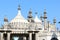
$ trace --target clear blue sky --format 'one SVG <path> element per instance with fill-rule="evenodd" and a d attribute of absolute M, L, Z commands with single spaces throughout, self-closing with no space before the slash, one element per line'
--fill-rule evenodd
<path fill-rule="evenodd" d="M 41 13 L 42 15 L 45 8 L 46 8 L 48 19 L 50 22 L 51 24 L 52 22 L 54 17 L 56 17 L 57 21 L 57 27 L 59 27 L 58 21 L 60 21 L 60 0 L 0 0 L 0 25 L 4 23 L 3 22 L 4 16 L 8 17 L 8 18 L 10 22 L 12 18 L 13 19 L 17 14 L 17 8 L 20 3 L 22 14 L 26 19 L 28 14 L 28 13 L 31 7 L 33 14 L 34 18 L 35 16 L 35 12 L 38 12 L 38 17 L 40 17 Z"/>

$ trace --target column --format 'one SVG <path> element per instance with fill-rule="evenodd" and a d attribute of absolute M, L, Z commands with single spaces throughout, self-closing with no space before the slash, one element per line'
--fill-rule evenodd
<path fill-rule="evenodd" d="M 44 30 L 47 30 L 47 23 L 45 18 L 44 21 Z"/>
<path fill-rule="evenodd" d="M 38 40 L 38 35 L 40 34 L 35 33 L 35 40 Z"/>
<path fill-rule="evenodd" d="M 7 40 L 10 40 L 10 33 L 7 33 Z"/>
<path fill-rule="evenodd" d="M 3 35 L 3 33 L 1 33 L 1 40 L 4 40 Z"/>
<path fill-rule="evenodd" d="M 26 40 L 26 37 L 23 37 L 23 40 Z"/>
<path fill-rule="evenodd" d="M 29 33 L 29 40 L 32 40 L 32 33 Z"/>

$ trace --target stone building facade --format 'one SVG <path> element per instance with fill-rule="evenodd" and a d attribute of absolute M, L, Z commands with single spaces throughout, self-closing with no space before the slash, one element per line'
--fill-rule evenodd
<path fill-rule="evenodd" d="M 0 27 L 0 40 L 14 40 L 13 37 L 18 37 L 18 39 L 16 40 L 60 40 L 60 33 L 56 28 L 56 19 L 54 17 L 53 21 L 53 24 L 52 24 L 47 20 L 46 9 L 44 11 L 44 16 L 41 15 L 39 20 L 39 17 L 38 19 L 37 12 L 35 13 L 36 15 L 34 19 L 32 15 L 32 10 L 30 9 L 27 19 L 26 19 L 22 16 L 21 11 L 20 4 L 18 7 L 18 13 L 14 19 L 13 19 L 9 22 L 8 23 L 8 18 L 6 16 L 4 19 L 4 25 L 3 25 L 1 29 Z"/>

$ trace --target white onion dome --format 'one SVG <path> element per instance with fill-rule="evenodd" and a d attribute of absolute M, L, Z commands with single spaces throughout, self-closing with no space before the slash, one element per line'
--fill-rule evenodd
<path fill-rule="evenodd" d="M 12 18 L 11 23 L 16 22 L 28 23 L 28 22 L 21 14 L 21 9 L 19 5 L 18 7 L 18 12 L 17 16 L 13 19 Z"/>
<path fill-rule="evenodd" d="M 7 22 L 8 22 L 8 21 L 7 17 L 4 17 L 4 21 Z"/>
<path fill-rule="evenodd" d="M 38 23 L 42 23 L 42 21 L 38 18 L 38 16 L 36 15 L 36 17 L 35 17 L 34 21 Z M 37 13 L 36 13 L 37 14 Z"/>

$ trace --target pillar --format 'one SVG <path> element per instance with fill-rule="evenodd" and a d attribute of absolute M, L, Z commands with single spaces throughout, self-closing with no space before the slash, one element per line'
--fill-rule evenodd
<path fill-rule="evenodd" d="M 26 40 L 26 37 L 23 37 L 23 40 Z"/>
<path fill-rule="evenodd" d="M 40 34 L 36 33 L 35 34 L 35 40 L 38 40 L 38 35 Z"/>
<path fill-rule="evenodd" d="M 3 35 L 3 33 L 1 33 L 1 40 L 4 40 Z"/>
<path fill-rule="evenodd" d="M 32 33 L 29 33 L 29 40 L 32 40 Z"/>
<path fill-rule="evenodd" d="M 45 18 L 44 21 L 44 30 L 47 30 L 47 22 Z"/>
<path fill-rule="evenodd" d="M 10 33 L 7 33 L 7 40 L 10 40 Z"/>

